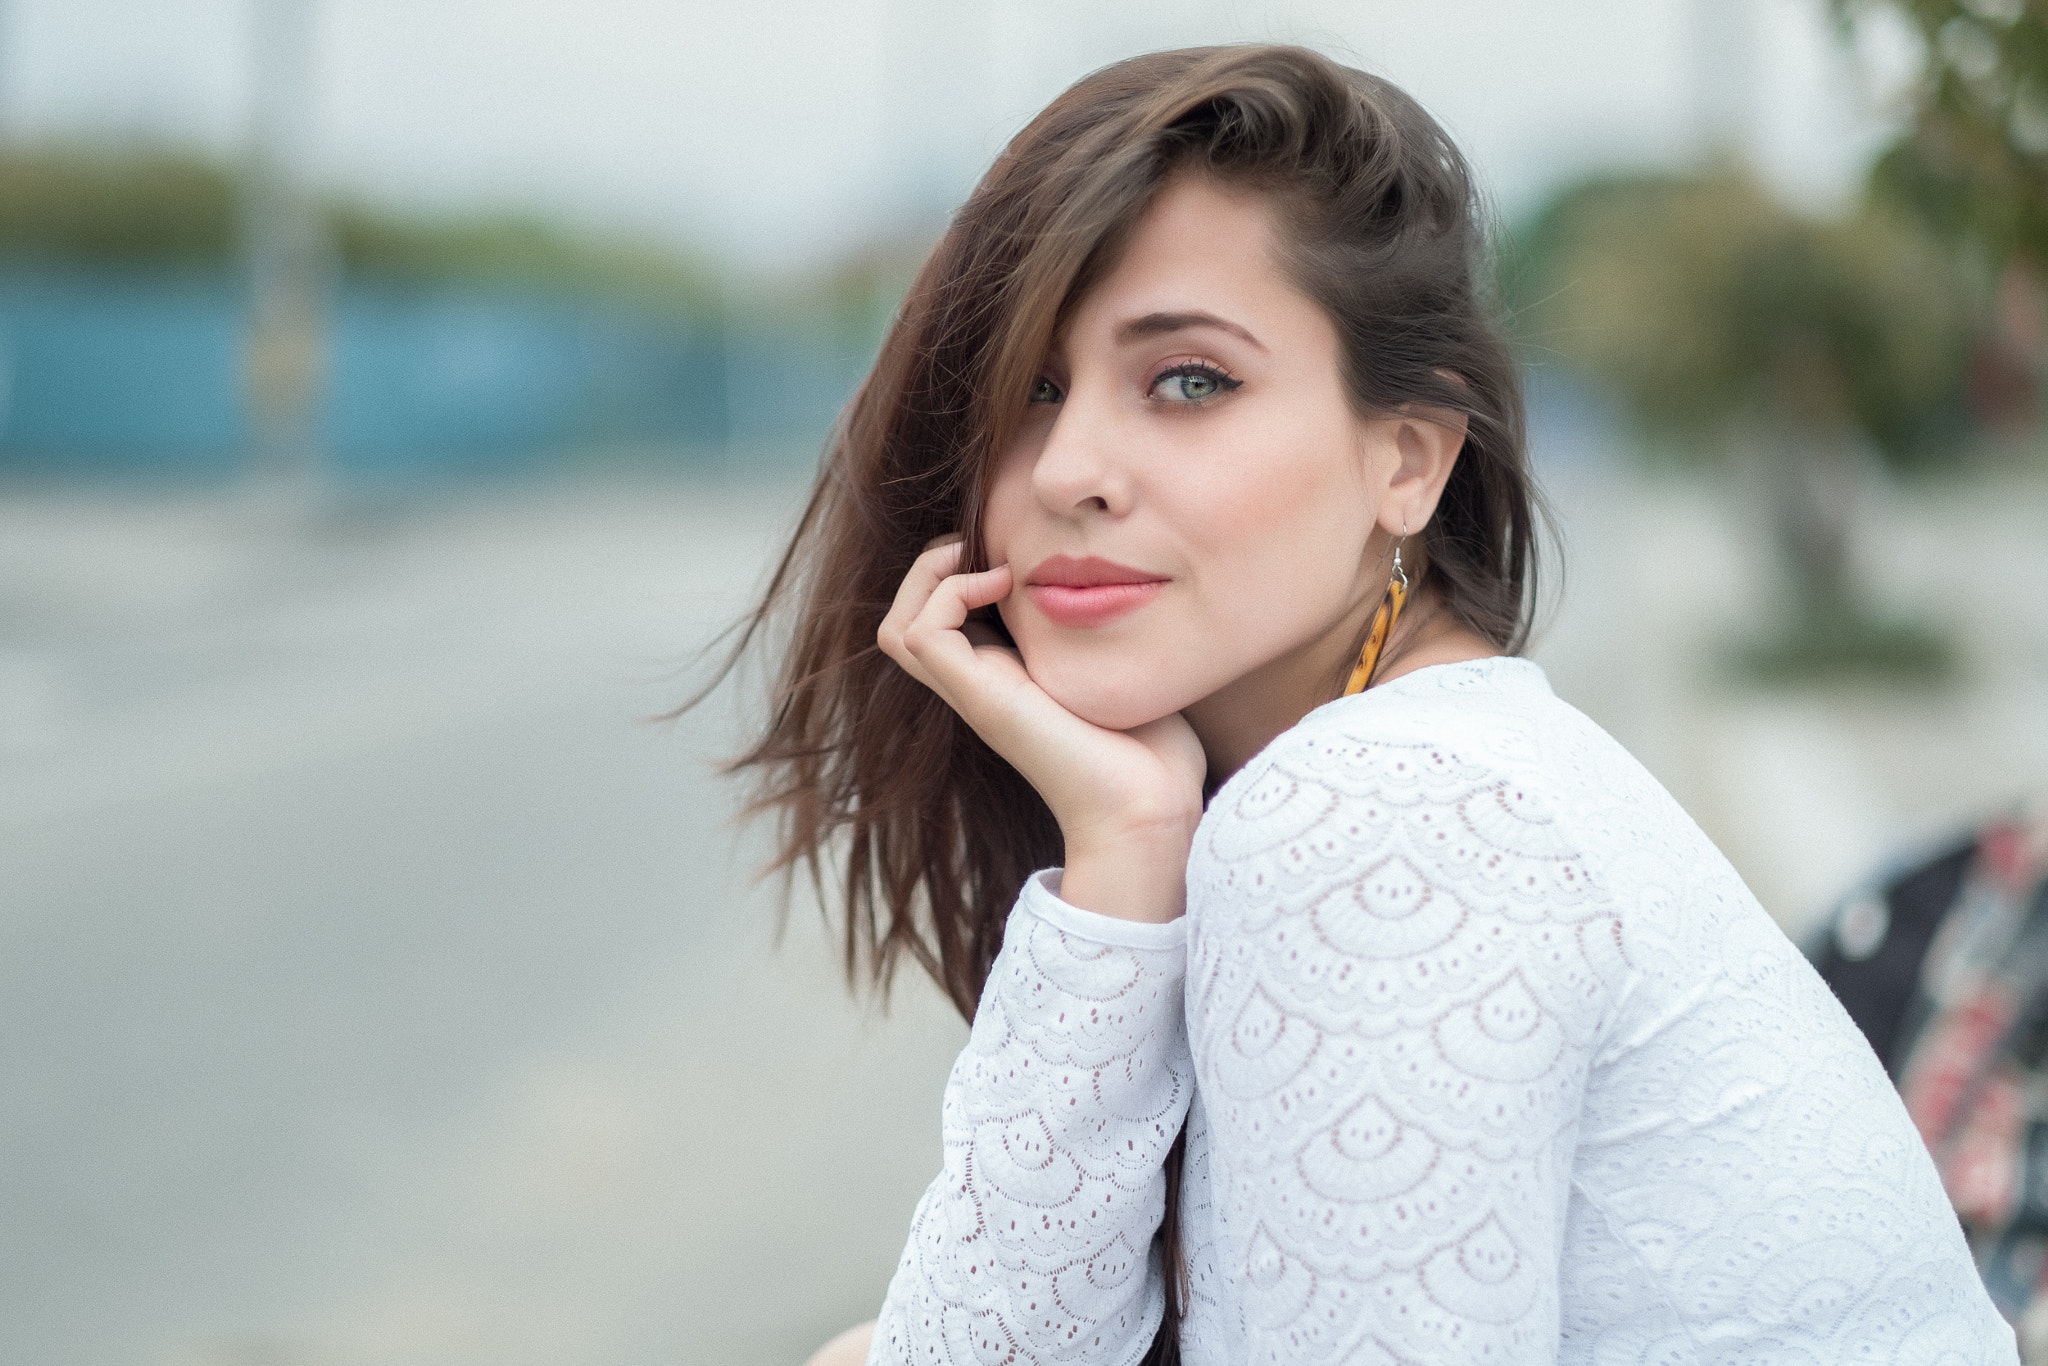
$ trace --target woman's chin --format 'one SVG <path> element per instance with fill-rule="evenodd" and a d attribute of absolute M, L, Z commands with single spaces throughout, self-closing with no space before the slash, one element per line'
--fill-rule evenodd
<path fill-rule="evenodd" d="M 1148 684 L 1095 677 L 1040 679 L 1034 671 L 1034 678 L 1045 692 L 1069 712 L 1099 727 L 1124 732 L 1172 714 L 1185 705 L 1185 700 L 1168 694 L 1154 682 Z"/>

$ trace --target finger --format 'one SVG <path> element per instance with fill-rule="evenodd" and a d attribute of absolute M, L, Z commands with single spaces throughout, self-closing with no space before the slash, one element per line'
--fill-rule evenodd
<path fill-rule="evenodd" d="M 920 627 L 931 627 L 957 635 L 973 611 L 1001 600 L 1009 591 L 1012 575 L 1008 564 L 973 573 L 949 575 L 939 582 L 906 628 L 906 634 Z"/>
<path fill-rule="evenodd" d="M 935 545 L 919 555 L 905 575 L 890 608 L 877 630 L 877 645 L 893 660 L 927 684 L 914 660 L 905 649 L 903 635 L 908 625 L 923 609 L 938 585 L 957 568 L 961 552 L 958 540 Z"/>
<path fill-rule="evenodd" d="M 1002 599 L 1015 583 L 1014 572 L 1006 565 L 975 574 L 950 576 L 940 584 L 906 632 L 906 645 L 931 687 L 962 719 L 1031 781 L 1064 771 L 1070 761 L 1085 765 L 1103 733 L 1065 709 L 1032 680 L 1019 651 L 1003 643 L 993 624 L 967 620 L 973 609 Z"/>
<path fill-rule="evenodd" d="M 963 630 L 972 611 L 1006 597 L 1014 577 L 1008 565 L 1004 565 L 976 573 L 952 575 L 940 582 L 916 616 L 903 629 L 903 647 L 920 667 L 923 679 L 963 714 L 993 687 L 1008 687 L 1013 681 L 1006 670 L 994 677 L 977 664 L 975 647 Z"/>

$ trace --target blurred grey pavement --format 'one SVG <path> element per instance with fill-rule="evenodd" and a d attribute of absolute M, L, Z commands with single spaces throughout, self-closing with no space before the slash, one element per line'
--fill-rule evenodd
<path fill-rule="evenodd" d="M 2027 473 L 1907 489 L 1864 487 L 1853 559 L 1882 609 L 1934 625 L 1954 640 L 1960 663 L 1953 685 L 1932 692 L 1870 682 L 1815 690 L 1760 691 L 1730 679 L 1730 655 L 1743 636 L 1767 621 L 1776 579 L 1762 500 L 1711 483 L 1644 479 L 1614 467 L 1557 470 L 1547 481 L 1565 543 L 1563 601 L 1533 650 L 1559 693 L 1613 733 L 1666 785 L 1728 855 L 1769 911 L 1797 938 L 1858 880 L 1889 861 L 1911 856 L 1985 816 L 2048 796 L 2048 480 Z"/>
<path fill-rule="evenodd" d="M 10 741 L 0 760 L 0 1291 L 0 1360 L 51 1363 L 741 1362 L 791 1360 L 870 1309 L 899 1247 L 909 1207 L 937 1164 L 937 1088 L 964 1031 L 918 982 L 906 980 L 888 1019 L 847 1000 L 814 913 L 793 915 L 783 953 L 771 953 L 774 896 L 749 878 L 759 849 L 728 826 L 733 795 L 708 767 L 733 734 L 728 712 L 646 725 L 686 693 L 678 665 L 738 608 L 795 503 L 790 488 L 725 491 L 655 486 L 524 490 L 342 523 L 300 543 L 252 531 L 235 504 L 16 499 L 0 506 Z"/>
<path fill-rule="evenodd" d="M 594 481 L 492 488 L 349 513 L 302 537 L 280 535 L 225 498 L 0 494 L 0 1326 L 0 1361 L 195 1366 L 795 1362 L 837 1328 L 872 1314 L 938 1150 L 938 1092 L 964 1029 L 926 983 L 904 977 L 888 1013 L 848 1000 L 814 909 L 801 899 L 776 950 L 773 889 L 751 881 L 762 839 L 729 824 L 737 792 L 708 766 L 737 736 L 730 693 L 674 725 L 644 722 L 685 695 L 690 653 L 742 607 L 801 498 L 795 486 Z M 2048 783 L 2048 496 L 2037 482 L 1898 496 L 1873 509 L 1865 566 L 1892 599 L 1957 623 L 1971 660 L 1963 689 L 1939 700 L 1876 691 L 1826 698 L 1731 691 L 1702 667 L 1767 577 L 1741 511 L 1708 488 L 1567 466 L 1552 477 L 1571 564 L 1562 609 L 1537 652 L 1559 690 L 1627 742 L 1709 828 L 1781 920 L 1796 931 L 1873 861 Z"/>

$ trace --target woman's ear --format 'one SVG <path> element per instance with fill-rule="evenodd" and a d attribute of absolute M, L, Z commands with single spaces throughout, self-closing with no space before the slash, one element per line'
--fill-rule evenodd
<path fill-rule="evenodd" d="M 1396 420 L 1395 437 L 1397 464 L 1378 521 L 1393 535 L 1418 531 L 1430 520 L 1465 442 L 1469 424 L 1468 415 L 1457 410 L 1431 406 L 1416 406 L 1404 409 Z"/>

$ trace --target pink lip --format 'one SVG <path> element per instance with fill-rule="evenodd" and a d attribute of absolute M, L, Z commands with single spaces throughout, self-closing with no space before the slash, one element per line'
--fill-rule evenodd
<path fill-rule="evenodd" d="M 1160 576 L 1095 557 L 1077 558 L 1060 555 L 1044 561 L 1030 573 L 1024 589 L 1036 607 L 1054 624 L 1069 627 L 1086 627 L 1100 625 L 1124 615 L 1150 602 L 1168 582 Z"/>

